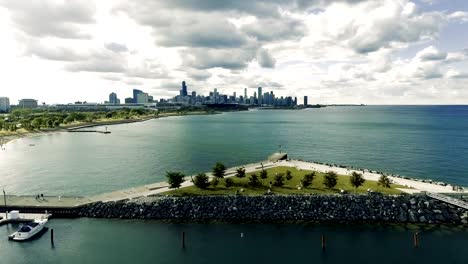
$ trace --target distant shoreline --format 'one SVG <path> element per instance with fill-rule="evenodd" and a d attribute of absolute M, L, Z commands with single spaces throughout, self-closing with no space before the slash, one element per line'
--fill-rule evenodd
<path fill-rule="evenodd" d="M 211 113 L 207 112 L 200 112 L 176 113 L 171 112 L 169 113 L 163 113 L 156 116 L 150 116 L 144 117 L 140 119 L 130 119 L 112 120 L 108 120 L 100 122 L 86 122 L 59 127 L 26 132 L 17 134 L 0 136 L 0 147 L 5 147 L 7 144 L 19 139 L 26 138 L 48 135 L 56 133 L 66 132 L 70 130 L 93 127 L 102 126 L 106 126 L 122 124 L 126 124 L 143 122 L 154 119 L 164 118 L 177 116 L 198 115 L 205 115 L 220 114 L 220 112 L 215 112 Z"/>

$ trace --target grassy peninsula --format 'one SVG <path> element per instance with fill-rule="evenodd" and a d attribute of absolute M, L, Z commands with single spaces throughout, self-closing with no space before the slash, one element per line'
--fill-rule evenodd
<path fill-rule="evenodd" d="M 367 193 L 367 189 L 384 194 L 399 194 L 402 192 L 396 188 L 408 188 L 403 186 L 394 184 L 384 187 L 376 181 L 365 180 L 362 185 L 356 188 L 351 183 L 351 176 L 345 175 L 336 175 L 336 184 L 329 188 L 325 184 L 326 173 L 315 172 L 306 170 L 301 170 L 291 167 L 275 167 L 268 169 L 247 173 L 243 177 L 239 177 L 238 172 L 236 175 L 228 177 L 214 177 L 203 186 L 203 184 L 198 186 L 194 185 L 172 190 L 164 194 L 179 196 L 214 195 L 231 195 L 237 192 L 246 195 L 262 195 L 266 193 L 270 190 L 272 194 L 294 195 L 313 194 L 334 194 L 341 193 L 341 189 L 349 193 Z M 308 186 L 304 186 L 303 182 L 305 175 L 314 175 Z M 278 183 L 278 178 L 282 178 L 282 185 Z M 200 174 L 192 179 L 196 181 L 196 177 L 200 177 Z M 252 180 L 255 177 L 258 181 Z"/>

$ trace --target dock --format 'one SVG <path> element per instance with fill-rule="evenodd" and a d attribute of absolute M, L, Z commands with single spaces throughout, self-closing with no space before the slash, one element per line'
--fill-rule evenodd
<path fill-rule="evenodd" d="M 468 210 L 468 203 L 462 200 L 439 193 L 426 193 L 427 196 L 441 201 L 444 202 L 451 204 L 458 207 L 463 208 Z"/>
<path fill-rule="evenodd" d="M 53 214 L 45 213 L 41 214 L 27 213 L 23 213 L 19 212 L 19 218 L 13 218 L 13 220 L 10 216 L 10 213 L 6 213 L 0 214 L 0 215 L 4 218 L 0 220 L 0 226 L 11 223 L 22 223 L 34 221 L 36 219 L 49 219 L 52 215 Z"/>

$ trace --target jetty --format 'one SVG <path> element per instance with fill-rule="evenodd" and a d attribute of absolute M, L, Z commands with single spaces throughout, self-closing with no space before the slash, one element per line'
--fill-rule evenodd
<path fill-rule="evenodd" d="M 65 216 L 69 215 L 71 210 L 89 204 L 97 202 L 115 202 L 119 201 L 130 200 L 162 194 L 171 190 L 166 182 L 158 182 L 154 183 L 85 197 L 75 196 L 46 196 L 39 198 L 32 196 L 4 195 L 4 203 L 0 203 L 0 212 L 15 210 L 19 210 L 23 212 L 38 213 L 42 213 L 47 210 L 55 215 Z M 264 161 L 227 168 L 225 176 L 226 178 L 235 176 L 237 168 L 244 168 L 246 173 L 250 173 L 268 168 L 281 167 L 291 167 L 300 170 L 310 170 L 322 172 L 334 171 L 341 175 L 350 175 L 354 172 L 362 173 L 363 177 L 367 180 L 378 181 L 381 173 L 374 172 L 367 170 L 335 165 L 329 165 L 321 163 L 288 159 L 288 154 L 279 152 L 271 155 Z M 462 208 L 468 209 L 468 203 L 464 202 L 463 200 L 447 196 L 444 194 L 468 195 L 468 189 L 455 189 L 449 184 L 442 185 L 435 183 L 405 177 L 388 175 L 388 176 L 393 183 L 405 186 L 404 188 L 399 188 L 400 191 L 410 194 L 425 194 L 431 198 L 440 200 Z M 187 176 L 181 186 L 181 188 L 194 185 L 191 180 L 193 176 Z M 208 171 L 207 176 L 212 179 L 212 174 Z"/>

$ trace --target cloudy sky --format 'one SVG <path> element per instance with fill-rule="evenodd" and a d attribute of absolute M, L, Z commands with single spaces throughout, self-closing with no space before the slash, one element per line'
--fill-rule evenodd
<path fill-rule="evenodd" d="M 187 82 L 189 89 L 204 94 L 215 88 L 224 93 L 243 94 L 243 88 L 248 87 L 250 95 L 256 87 L 261 86 L 278 94 L 298 96 L 301 103 L 303 95 L 308 95 L 311 103 L 420 104 L 468 104 L 468 1 L 464 0 L 326 0 L 236 0 L 135 0 L 129 1 L 89 0 L 0 0 L 0 96 L 9 96 L 13 104 L 22 98 L 34 98 L 47 103 L 64 103 L 79 100 L 102 103 L 113 90 L 122 99 L 131 95 L 131 89 L 136 88 L 146 91 L 157 99 L 171 97 L 177 94 L 182 80 Z"/>

